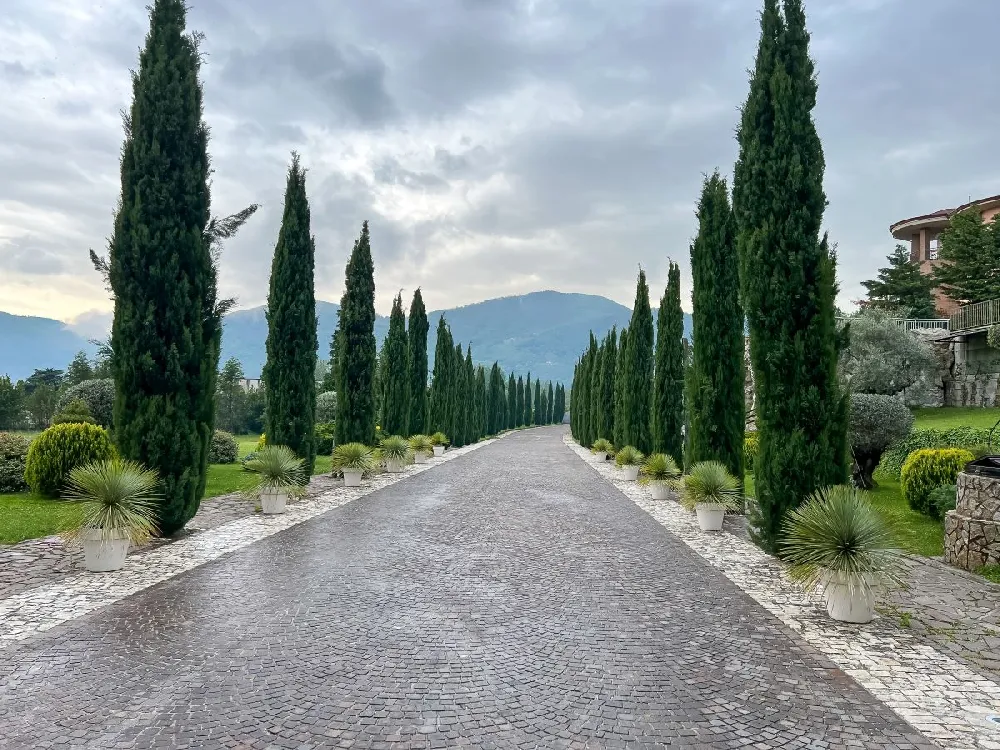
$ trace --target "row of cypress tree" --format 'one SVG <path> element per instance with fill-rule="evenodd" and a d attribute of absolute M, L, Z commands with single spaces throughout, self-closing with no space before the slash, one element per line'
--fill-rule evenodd
<path fill-rule="evenodd" d="M 690 249 L 693 286 L 693 347 L 689 355 L 682 338 L 678 268 L 671 262 L 667 288 L 658 315 L 654 364 L 650 364 L 652 328 L 644 273 L 640 272 L 632 319 L 617 341 L 613 329 L 599 345 L 593 334 L 576 367 L 573 384 L 572 433 L 585 446 L 602 436 L 620 447 L 628 443 L 647 453 L 651 449 L 691 463 L 712 459 L 721 461 L 737 476 L 742 477 L 745 416 L 745 324 L 749 331 L 750 355 L 756 387 L 756 420 L 760 447 L 754 464 L 758 516 L 751 525 L 760 546 L 777 553 L 783 519 L 819 487 L 843 483 L 848 478 L 847 433 L 848 396 L 837 380 L 837 358 L 847 339 L 835 326 L 835 255 L 820 227 L 826 202 L 822 186 L 825 159 L 813 119 L 817 88 L 802 0 L 764 0 L 758 53 L 738 131 L 739 155 L 734 174 L 731 206 L 726 181 L 716 172 L 705 180 L 697 212 L 699 232 Z M 681 423 L 687 419 L 686 443 L 682 448 Z"/>

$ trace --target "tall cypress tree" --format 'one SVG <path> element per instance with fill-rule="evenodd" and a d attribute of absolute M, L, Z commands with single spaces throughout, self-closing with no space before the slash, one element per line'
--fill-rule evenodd
<path fill-rule="evenodd" d="M 553 383 L 549 380 L 548 387 L 547 398 L 546 405 L 547 403 L 546 416 L 546 424 L 553 424 L 553 416 L 555 404 L 554 395 L 554 388 Z"/>
<path fill-rule="evenodd" d="M 618 355 L 616 361 L 614 383 L 614 410 L 613 437 L 609 438 L 614 444 L 619 449 L 626 445 L 625 432 L 626 419 L 625 410 L 626 406 L 625 391 L 627 385 L 626 370 L 626 364 L 628 344 L 628 327 L 622 330 L 619 342 Z"/>
<path fill-rule="evenodd" d="M 455 412 L 453 429 L 454 433 L 453 444 L 457 447 L 461 447 L 471 442 L 469 437 L 468 418 L 469 407 L 468 402 L 468 389 L 465 377 L 465 359 L 461 344 L 457 344 L 455 348 L 454 381 L 454 408 Z"/>
<path fill-rule="evenodd" d="M 683 458 L 683 444 L 682 427 L 684 423 L 684 367 L 683 312 L 681 308 L 680 277 L 679 267 L 671 261 L 669 265 L 667 285 L 658 310 L 656 361 L 652 418 L 653 450 L 671 455 L 679 464 Z"/>
<path fill-rule="evenodd" d="M 116 302 L 112 330 L 115 437 L 120 454 L 159 472 L 158 530 L 166 536 L 180 529 L 197 511 L 205 486 L 209 443 L 214 427 L 215 396 L 222 318 L 230 303 L 217 299 L 217 273 L 212 260 L 212 245 L 232 233 L 253 210 L 240 214 L 241 221 L 224 226 L 210 217 L 208 129 L 202 119 L 202 91 L 199 79 L 200 59 L 196 37 L 185 32 L 186 14 L 183 0 L 155 0 L 150 11 L 150 27 L 133 81 L 133 102 L 126 120 L 120 167 L 121 195 L 106 261 L 91 253 L 91 260 L 108 279 Z"/>
<path fill-rule="evenodd" d="M 588 437 L 591 443 L 601 437 L 601 427 L 602 423 L 600 378 L 603 370 L 603 360 L 604 348 L 603 344 L 595 347 L 591 355 L 592 359 L 588 364 L 588 381 L 587 385 L 588 397 L 587 413 Z"/>
<path fill-rule="evenodd" d="M 721 461 L 735 477 L 743 477 L 743 448 L 745 421 L 744 318 L 739 302 L 739 267 L 735 241 L 735 230 L 726 182 L 717 171 L 705 181 L 697 212 L 699 230 L 691 249 L 693 292 L 693 338 L 700 344 L 694 348 L 687 399 L 689 464 L 710 460 Z"/>
<path fill-rule="evenodd" d="M 488 434 L 487 415 L 487 385 L 485 368 L 481 365 L 476 367 L 476 385 L 475 387 L 477 431 L 484 439 Z"/>
<path fill-rule="evenodd" d="M 359 442 L 372 445 L 375 435 L 375 387 L 377 360 L 376 342 L 374 333 L 375 313 L 375 297 L 374 270 L 371 252 L 368 222 L 364 221 L 359 239 L 355 243 L 345 274 L 345 289 L 341 302 L 339 334 L 341 338 L 340 369 L 335 434 L 337 443 Z"/>
<path fill-rule="evenodd" d="M 601 361 L 602 367 L 599 382 L 600 395 L 597 429 L 597 437 L 612 440 L 614 435 L 614 421 L 615 409 L 614 405 L 615 383 L 615 373 L 618 355 L 617 348 L 617 329 L 613 327 L 602 345 L 604 349 Z"/>
<path fill-rule="evenodd" d="M 541 393 L 540 378 L 535 380 L 534 395 L 534 401 L 533 424 L 536 426 L 540 424 L 541 410 Z"/>
<path fill-rule="evenodd" d="M 445 432 L 449 438 L 453 437 L 449 432 L 452 427 L 453 404 L 452 385 L 452 343 L 451 334 L 443 315 L 439 319 L 437 334 L 433 375 L 430 398 L 430 425 L 429 430 L 433 432 L 440 431 Z"/>
<path fill-rule="evenodd" d="M 408 344 L 409 394 L 407 432 L 411 435 L 428 433 L 427 416 L 428 409 L 427 390 L 428 369 L 427 340 L 429 325 L 420 289 L 415 290 L 409 310 L 408 331 Z"/>
<path fill-rule="evenodd" d="M 507 406 L 506 429 L 514 429 L 516 426 L 516 408 L 517 404 L 516 395 L 516 381 L 513 372 L 511 372 L 508 379 L 507 394 Z"/>
<path fill-rule="evenodd" d="M 524 405 L 523 422 L 524 426 L 531 426 L 532 422 L 531 384 L 531 375 L 529 370 L 526 378 L 524 396 Z"/>
<path fill-rule="evenodd" d="M 396 296 L 390 316 L 389 328 L 383 353 L 385 372 L 385 381 L 382 385 L 385 396 L 384 411 L 381 423 L 383 433 L 387 435 L 405 435 L 407 431 L 409 412 L 410 384 L 408 361 L 408 345 L 401 294 Z"/>
<path fill-rule="evenodd" d="M 289 446 L 305 463 L 306 470 L 311 475 L 316 453 L 314 430 L 316 395 L 315 375 L 317 358 L 316 307 L 314 293 L 315 246 L 310 231 L 310 210 L 306 193 L 305 172 L 294 153 L 287 177 L 283 217 L 273 257 L 266 316 L 267 320 L 266 359 L 261 378 L 267 384 L 265 430 L 269 444 Z"/>
<path fill-rule="evenodd" d="M 775 0 L 765 0 L 758 53 L 738 134 L 739 157 L 734 174 L 734 205 L 740 261 L 741 292 L 750 331 L 752 363 L 757 393 L 756 411 L 759 445 L 755 468 L 755 490 L 761 516 L 754 520 L 756 540 L 768 551 L 776 552 L 785 513 L 799 505 L 818 487 L 843 483 L 847 477 L 847 400 L 837 380 L 837 359 L 842 342 L 835 326 L 835 259 L 825 236 L 820 235 L 826 199 L 823 189 L 824 157 L 812 116 L 818 87 L 808 49 L 809 37 L 800 0 L 785 0 L 783 17 Z"/>
<path fill-rule="evenodd" d="M 523 377 L 519 376 L 517 379 L 516 388 L 515 419 L 515 426 L 520 427 L 524 426 L 524 384 Z"/>
<path fill-rule="evenodd" d="M 645 273 L 640 269 L 637 283 L 636 298 L 629 327 L 629 343 L 626 355 L 625 375 L 627 382 L 624 392 L 625 402 L 623 412 L 625 423 L 623 427 L 623 440 L 644 453 L 649 453 L 652 448 L 650 428 L 651 402 L 650 396 L 653 383 L 653 355 L 654 337 L 653 324 Z"/>
<path fill-rule="evenodd" d="M 472 443 L 481 439 L 483 435 L 479 432 L 476 412 L 475 375 L 471 352 L 471 345 L 467 345 L 466 354 L 462 367 L 462 371 L 467 395 L 467 442 Z"/>

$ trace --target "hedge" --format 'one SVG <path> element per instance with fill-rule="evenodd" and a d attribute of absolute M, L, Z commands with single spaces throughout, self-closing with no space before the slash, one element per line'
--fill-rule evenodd
<path fill-rule="evenodd" d="M 969 450 L 988 443 L 989 430 L 966 427 L 959 427 L 947 430 L 933 429 L 915 430 L 906 437 L 892 444 L 883 455 L 879 468 L 880 472 L 894 479 L 900 479 L 902 467 L 908 456 L 915 450 L 933 448 L 963 448 Z"/>

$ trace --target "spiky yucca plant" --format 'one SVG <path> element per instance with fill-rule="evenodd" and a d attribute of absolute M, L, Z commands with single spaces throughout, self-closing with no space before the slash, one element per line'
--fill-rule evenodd
<path fill-rule="evenodd" d="M 408 442 L 404 437 L 397 435 L 392 435 L 382 439 L 379 444 L 379 457 L 383 462 L 394 461 L 404 462 L 410 457 L 410 446 Z"/>
<path fill-rule="evenodd" d="M 641 465 L 644 460 L 644 455 L 633 446 L 627 445 L 620 450 L 615 456 L 615 464 L 620 467 Z"/>
<path fill-rule="evenodd" d="M 739 510 L 742 505 L 742 493 L 740 483 L 723 464 L 717 461 L 705 461 L 694 464 L 680 483 L 681 504 L 688 510 L 694 510 L 698 504 L 720 505 L 729 510 Z"/>
<path fill-rule="evenodd" d="M 437 431 L 430 437 L 433 446 L 445 446 L 450 442 L 444 432 Z"/>
<path fill-rule="evenodd" d="M 416 453 L 421 453 L 427 455 L 431 454 L 434 445 L 429 436 L 421 434 L 411 436 L 409 443 L 410 448 Z"/>
<path fill-rule="evenodd" d="M 361 443 L 354 442 L 335 446 L 332 455 L 332 468 L 337 471 L 356 471 L 369 472 L 376 468 L 375 457 L 371 448 Z"/>
<path fill-rule="evenodd" d="M 681 471 L 672 457 L 661 453 L 653 454 L 646 458 L 640 469 L 641 481 L 645 483 L 656 481 L 664 482 L 677 480 L 681 475 Z"/>
<path fill-rule="evenodd" d="M 604 438 L 600 438 L 593 443 L 591 450 L 595 453 L 601 452 L 609 454 L 614 453 L 614 448 L 610 441 Z"/>
<path fill-rule="evenodd" d="M 143 544 L 158 532 L 155 520 L 159 495 L 155 492 L 159 481 L 157 472 L 145 468 L 136 462 L 117 458 L 87 464 L 73 469 L 70 473 L 63 498 L 79 505 L 81 512 L 65 535 L 67 539 L 78 540 L 87 530 L 99 529 L 103 540 L 123 534 L 135 545 Z"/>
<path fill-rule="evenodd" d="M 902 551 L 895 544 L 892 528 L 870 502 L 864 492 L 849 486 L 840 485 L 818 489 L 802 506 L 788 513 L 783 525 L 783 537 L 780 547 L 782 557 L 791 564 L 790 575 L 811 590 L 828 581 L 831 574 L 837 574 L 851 590 L 868 589 L 875 583 L 903 585 Z"/>
<path fill-rule="evenodd" d="M 246 494 L 255 498 L 261 491 L 276 490 L 283 491 L 290 495 L 299 496 L 305 493 L 305 485 L 307 480 L 304 469 L 304 461 L 295 454 L 289 447 L 281 445 L 267 445 L 255 453 L 254 458 L 246 463 L 246 469 L 256 473 L 258 477 Z"/>

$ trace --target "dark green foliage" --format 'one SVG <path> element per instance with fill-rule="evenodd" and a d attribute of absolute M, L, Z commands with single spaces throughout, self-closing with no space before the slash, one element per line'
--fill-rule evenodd
<path fill-rule="evenodd" d="M 649 454 L 653 446 L 650 426 L 651 410 L 651 395 L 654 367 L 654 329 L 645 274 L 640 268 L 637 284 L 636 297 L 629 326 L 628 345 L 625 356 L 624 379 L 625 377 L 622 436 L 624 443 L 633 446 L 644 454 Z"/>
<path fill-rule="evenodd" d="M 533 424 L 537 426 L 541 424 L 542 403 L 541 402 L 541 390 L 540 379 L 536 379 L 535 384 L 533 401 L 534 401 Z"/>
<path fill-rule="evenodd" d="M 804 502 L 817 488 L 845 483 L 847 476 L 847 399 L 837 380 L 837 354 L 843 343 L 835 324 L 835 256 L 820 233 L 826 199 L 823 189 L 824 157 L 812 117 L 817 87 L 808 47 L 809 37 L 800 0 L 785 0 L 783 18 L 776 0 L 766 0 L 761 19 L 760 43 L 738 134 L 739 158 L 734 173 L 734 203 L 740 259 L 741 293 L 750 331 L 752 360 L 757 392 L 756 413 L 760 449 L 755 467 L 755 490 L 760 513 L 754 522 L 756 540 L 768 551 L 777 552 L 784 515 Z"/>
<path fill-rule="evenodd" d="M 532 423 L 532 408 L 531 385 L 531 375 L 529 371 L 525 380 L 524 400 L 523 425 L 529 427 Z"/>
<path fill-rule="evenodd" d="M 586 387 L 587 391 L 587 435 L 590 445 L 599 438 L 604 436 L 601 430 L 604 419 L 602 413 L 602 401 L 601 378 L 603 368 L 604 344 L 594 347 L 593 352 L 588 352 Z M 596 339 L 593 340 L 596 346 Z"/>
<path fill-rule="evenodd" d="M 219 373 L 217 381 L 216 406 L 216 415 L 215 424 L 220 428 L 230 432 L 240 432 L 245 431 L 244 426 L 246 420 L 247 400 L 247 392 L 244 388 L 242 382 L 245 376 L 240 361 L 231 357 L 223 366 Z"/>
<path fill-rule="evenodd" d="M 546 424 L 552 424 L 554 420 L 553 416 L 555 407 L 555 397 L 554 388 L 551 380 L 548 385 L 546 417 Z"/>
<path fill-rule="evenodd" d="M 943 518 L 950 510 L 954 510 L 956 506 L 957 496 L 957 485 L 953 484 L 945 484 L 937 487 L 928 494 L 927 501 L 928 508 L 932 510 L 931 515 L 936 518 Z"/>
<path fill-rule="evenodd" d="M 427 388 L 428 371 L 427 340 L 429 325 L 420 289 L 415 290 L 409 311 L 408 326 L 408 358 L 410 397 L 408 406 L 409 412 L 406 434 L 428 434 L 427 413 L 428 409 Z"/>
<path fill-rule="evenodd" d="M 897 244 L 892 254 L 888 256 L 888 266 L 879 269 L 877 279 L 860 282 L 868 291 L 867 305 L 896 312 L 902 311 L 903 316 L 920 319 L 927 319 L 937 317 L 932 291 L 935 285 L 933 278 L 921 272 L 919 262 L 911 261 L 909 251 L 905 246 Z"/>
<path fill-rule="evenodd" d="M 87 423 L 92 424 L 96 423 L 86 403 L 81 399 L 74 399 L 67 404 L 64 408 L 53 416 L 52 424 L 81 423 Z"/>
<path fill-rule="evenodd" d="M 121 455 L 159 473 L 160 481 L 157 526 L 162 534 L 171 535 L 195 515 L 204 492 L 209 443 L 212 434 L 221 321 L 227 305 L 217 299 L 217 276 L 213 263 L 210 212 L 208 129 L 202 119 L 202 93 L 199 77 L 200 58 L 195 36 L 185 33 L 185 3 L 180 0 L 155 0 L 150 12 L 150 27 L 133 81 L 133 103 L 125 122 L 126 135 L 121 154 L 121 196 L 110 246 L 108 274 L 115 301 L 112 343 L 116 397 L 114 413 L 115 436 Z"/>
<path fill-rule="evenodd" d="M 948 261 L 935 267 L 934 278 L 952 299 L 961 304 L 970 304 L 997 299 L 1000 294 L 1000 225 L 995 219 L 985 224 L 979 210 L 974 207 L 952 216 L 948 228 L 942 233 L 939 260 Z"/>
<path fill-rule="evenodd" d="M 454 410 L 453 399 L 453 357 L 451 356 L 453 345 L 451 333 L 443 316 L 440 316 L 438 326 L 435 353 L 435 360 L 430 400 L 430 432 L 440 431 L 450 435 Z"/>
<path fill-rule="evenodd" d="M 62 383 L 67 386 L 74 386 L 84 381 L 94 379 L 93 369 L 85 352 L 79 351 L 75 356 L 67 368 L 65 376 Z"/>
<path fill-rule="evenodd" d="M 340 344 L 338 386 L 338 407 L 336 425 L 336 443 L 340 445 L 354 442 L 372 446 L 375 439 L 375 382 L 377 358 L 374 324 L 376 317 L 374 299 L 375 295 L 374 274 L 368 225 L 365 220 L 359 239 L 355 243 L 346 271 L 344 292 L 341 302 L 339 334 L 342 338 Z"/>
<path fill-rule="evenodd" d="M 524 405 L 525 393 L 525 389 L 523 377 L 519 376 L 517 379 L 516 388 L 515 419 L 515 426 L 520 427 L 525 426 L 524 415 L 525 409 Z"/>
<path fill-rule="evenodd" d="M 9 493 L 20 492 L 27 489 L 27 484 L 24 480 L 26 461 L 30 443 L 28 439 L 23 436 L 14 433 L 0 432 L 0 493 Z"/>
<path fill-rule="evenodd" d="M 115 451 L 107 431 L 97 425 L 82 423 L 65 423 L 48 428 L 32 441 L 27 453 L 24 478 L 33 492 L 48 497 L 58 497 L 65 485 L 71 471 L 76 467 L 96 461 L 106 460 L 114 457 Z"/>
<path fill-rule="evenodd" d="M 614 436 L 615 402 L 615 376 L 618 356 L 617 345 L 617 330 L 613 327 L 602 344 L 601 369 L 599 380 L 600 397 L 598 410 L 595 416 L 596 420 L 595 431 L 597 438 L 603 438 L 612 441 Z M 564 408 L 565 392 L 562 396 Z M 561 420 L 562 415 L 558 415 L 557 420 Z"/>
<path fill-rule="evenodd" d="M 911 453 L 919 449 L 940 448 L 962 448 L 973 451 L 976 446 L 984 445 L 989 442 L 989 430 L 969 427 L 960 427 L 946 430 L 932 429 L 923 429 L 912 431 L 903 439 L 893 442 L 883 454 L 879 466 L 879 472 L 890 478 L 899 480 L 903 464 Z"/>
<path fill-rule="evenodd" d="M 506 411 L 504 381 L 498 362 L 494 362 L 491 368 L 488 381 L 487 398 L 487 434 L 492 435 L 499 433 L 503 428 Z"/>
<path fill-rule="evenodd" d="M 744 477 L 743 450 L 745 422 L 744 316 L 739 301 L 739 267 L 733 219 L 726 182 L 716 171 L 705 183 L 697 211 L 699 230 L 691 249 L 693 292 L 693 338 L 696 343 L 688 376 L 688 455 L 684 458 L 689 465 L 710 460 L 721 462 L 734 477 Z"/>
<path fill-rule="evenodd" d="M 343 336 L 341 332 L 340 321 L 341 316 L 339 306 L 337 312 L 337 323 L 330 342 L 330 357 L 329 366 L 321 386 L 322 392 L 339 392 L 339 380 L 341 369 L 341 357 Z"/>
<path fill-rule="evenodd" d="M 466 399 L 467 421 L 467 436 L 470 443 L 480 440 L 483 436 L 480 426 L 477 412 L 476 387 L 476 377 L 471 352 L 471 344 L 466 349 L 466 356 L 462 365 L 462 375 L 464 379 Z"/>
<path fill-rule="evenodd" d="M 382 431 L 388 435 L 401 435 L 406 433 L 408 428 L 410 390 L 411 386 L 408 364 L 408 342 L 405 328 L 406 320 L 402 305 L 401 295 L 397 295 L 391 311 L 389 329 L 383 354 L 385 361 L 385 380 L 383 386 L 385 397 L 384 411 L 381 423 Z"/>
<path fill-rule="evenodd" d="M 684 394 L 685 364 L 679 266 L 671 261 L 668 272 L 668 283 L 658 309 L 656 361 L 654 377 L 652 427 L 654 451 L 668 455 L 682 466 L 684 457 L 684 439 L 682 435 L 682 427 L 684 423 Z"/>
<path fill-rule="evenodd" d="M 507 404 L 506 425 L 506 429 L 514 429 L 517 425 L 517 384 L 513 373 L 511 373 L 508 378 L 506 406 Z"/>
<path fill-rule="evenodd" d="M 461 344 L 455 346 L 454 383 L 454 407 L 455 411 L 453 431 L 452 446 L 460 447 L 475 441 L 471 436 L 469 399 L 470 387 L 466 380 L 465 361 Z"/>
<path fill-rule="evenodd" d="M 209 450 L 209 463 L 214 464 L 230 464 L 235 463 L 238 459 L 239 448 L 237 440 L 231 433 L 218 429 L 213 432 Z"/>
<path fill-rule="evenodd" d="M 62 412 L 69 403 L 75 400 L 83 400 L 95 422 L 103 427 L 110 428 L 113 422 L 115 389 L 113 380 L 108 378 L 87 380 L 81 382 L 63 391 L 55 405 L 55 412 Z"/>
<path fill-rule="evenodd" d="M 314 430 L 316 449 L 318 456 L 331 456 L 333 448 L 335 433 L 335 424 L 332 422 L 316 422 Z"/>
<path fill-rule="evenodd" d="M 488 399 L 488 389 L 485 369 L 481 366 L 477 366 L 475 373 L 475 405 L 477 432 L 481 438 L 488 434 L 488 421 L 487 417 Z"/>
<path fill-rule="evenodd" d="M 265 429 L 270 444 L 287 446 L 304 461 L 306 476 L 311 475 L 315 460 L 314 432 L 316 395 L 317 331 L 314 287 L 315 246 L 310 227 L 310 209 L 306 192 L 305 175 L 297 154 L 293 155 L 287 178 L 282 222 L 273 257 L 267 308 L 268 334 L 266 344 L 267 357 L 261 378 L 268 384 Z"/>
<path fill-rule="evenodd" d="M 613 435 L 609 438 L 618 450 L 627 444 L 624 438 L 626 421 L 625 412 L 626 403 L 625 398 L 625 391 L 627 383 L 625 371 L 629 332 L 627 328 L 622 330 L 619 342 L 619 346 L 615 369 L 614 384 L 614 404 Z"/>
<path fill-rule="evenodd" d="M 20 426 L 24 402 L 24 396 L 23 387 L 15 386 L 7 375 L 0 375 L 0 429 L 16 428 Z M 112 403 L 113 401 L 113 382 L 112 384 Z"/>

